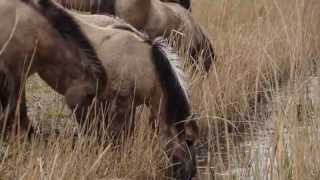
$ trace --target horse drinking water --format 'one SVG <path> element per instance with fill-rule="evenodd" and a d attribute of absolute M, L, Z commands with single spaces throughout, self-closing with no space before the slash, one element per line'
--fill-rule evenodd
<path fill-rule="evenodd" d="M 111 122 L 102 123 L 109 119 L 100 119 L 102 124 L 108 124 L 107 131 L 116 137 L 122 132 L 134 114 L 136 107 L 143 104 L 150 108 L 152 121 L 159 120 L 160 128 L 161 143 L 170 157 L 173 164 L 173 176 L 179 180 L 189 180 L 196 174 L 195 154 L 194 154 L 192 141 L 187 140 L 185 128 L 185 121 L 191 114 L 191 109 L 186 82 L 183 79 L 183 71 L 181 71 L 179 64 L 178 56 L 174 54 L 164 42 L 162 38 L 157 38 L 153 41 L 143 36 L 130 26 L 114 26 L 100 27 L 82 20 L 80 17 L 63 9 L 54 2 L 46 0 L 40 0 L 39 4 L 41 11 L 47 16 L 57 21 L 56 24 L 64 24 L 65 19 L 60 16 L 67 16 L 74 21 L 69 23 L 78 25 L 72 27 L 81 30 L 86 36 L 97 53 L 97 55 L 104 67 L 106 75 L 106 85 L 99 97 L 99 101 L 112 106 L 114 113 L 114 117 Z M 72 105 L 73 99 L 71 95 L 67 100 Z M 73 36 L 71 30 L 69 36 Z"/>

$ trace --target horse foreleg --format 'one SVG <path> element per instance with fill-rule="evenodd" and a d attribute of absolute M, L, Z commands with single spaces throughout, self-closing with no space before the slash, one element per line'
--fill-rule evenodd
<path fill-rule="evenodd" d="M 25 88 L 23 88 L 20 101 L 19 108 L 19 113 L 18 111 L 19 116 L 18 118 L 17 127 L 21 129 L 28 137 L 34 133 L 34 129 L 33 128 L 32 123 L 29 118 L 27 112 L 29 111 L 27 110 L 26 97 Z"/>
<path fill-rule="evenodd" d="M 8 91 L 8 81 L 5 74 L 1 72 L 0 73 L 0 119 L 1 135 L 3 135 L 6 131 L 7 127 L 7 123 L 8 117 L 7 119 L 8 114 L 8 110 L 7 108 L 9 99 L 9 95 L 10 95 Z"/>
<path fill-rule="evenodd" d="M 108 122 L 106 123 L 109 134 L 115 143 L 118 144 L 117 142 L 120 140 L 121 135 L 123 135 L 125 139 L 126 139 L 134 134 L 136 106 L 130 97 L 125 97 L 121 98 L 118 97 L 114 103 L 110 106 L 114 106 L 110 109 L 111 113 L 109 119 L 108 117 Z"/>
<path fill-rule="evenodd" d="M 1 103 L 3 107 L 3 110 L 0 117 L 3 128 L 2 130 L 5 131 L 11 130 L 14 135 L 18 134 L 19 133 L 30 135 L 30 133 L 34 133 L 32 128 L 31 123 L 27 115 L 27 110 L 25 92 L 25 88 L 20 89 L 20 83 L 16 83 L 19 81 L 9 80 L 8 79 L 7 87 L 3 88 L 1 92 Z"/>

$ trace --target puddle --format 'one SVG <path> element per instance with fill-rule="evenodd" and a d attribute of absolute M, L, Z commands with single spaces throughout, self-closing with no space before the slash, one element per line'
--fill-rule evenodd
<path fill-rule="evenodd" d="M 277 103 L 277 107 L 284 108 L 288 112 L 277 109 L 280 117 L 273 111 L 265 122 L 257 126 L 257 130 L 249 135 L 240 135 L 244 138 L 230 142 L 229 148 L 223 147 L 224 151 L 220 152 L 212 151 L 208 153 L 208 145 L 203 144 L 199 147 L 198 166 L 198 180 L 240 179 L 249 180 L 263 179 L 267 180 L 272 179 L 283 179 L 280 171 L 282 170 L 279 163 L 279 153 L 281 153 L 283 166 L 289 166 L 285 169 L 289 171 L 288 176 L 292 170 L 292 162 L 296 159 L 297 153 L 301 154 L 301 166 L 314 168 L 313 172 L 320 175 L 320 161 L 319 157 L 320 141 L 320 133 L 319 129 L 320 125 L 320 119 L 318 111 L 320 108 L 320 77 L 310 77 L 301 85 L 300 92 L 284 93 L 280 93 L 274 98 L 273 103 Z M 296 111 L 289 111 L 286 106 L 290 106 L 288 102 L 293 103 L 289 108 L 301 107 L 306 108 L 301 122 L 299 109 Z M 298 148 L 303 149 L 297 152 Z M 295 120 L 290 119 L 294 116 Z M 296 115 L 291 113 L 297 113 Z"/>

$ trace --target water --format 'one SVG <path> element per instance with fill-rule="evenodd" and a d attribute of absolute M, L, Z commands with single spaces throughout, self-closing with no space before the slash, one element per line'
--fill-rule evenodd
<path fill-rule="evenodd" d="M 198 177 L 199 180 L 233 179 L 250 180 L 263 179 L 267 180 L 272 179 L 282 179 L 279 170 L 283 170 L 279 166 L 287 166 L 289 171 L 292 166 L 292 160 L 298 157 L 293 157 L 297 152 L 296 148 L 302 147 L 303 151 L 301 152 L 302 166 L 316 167 L 319 161 L 316 150 L 310 150 L 313 146 L 317 150 L 320 141 L 318 137 L 320 137 L 319 125 L 320 95 L 320 78 L 315 76 L 311 76 L 304 81 L 301 86 L 293 91 L 280 92 L 274 95 L 272 104 L 270 103 L 274 110 L 270 107 L 268 108 L 269 114 L 265 120 L 261 120 L 261 124 L 254 126 L 255 132 L 239 134 L 241 138 L 233 140 L 229 140 L 229 145 L 222 145 L 221 151 L 212 150 L 208 151 L 208 145 L 204 143 L 200 147 L 198 159 Z M 314 169 L 320 174 L 320 170 L 316 168 Z M 279 159 L 281 159 L 283 164 L 279 164 Z M 308 154 L 309 151 L 312 153 Z"/>

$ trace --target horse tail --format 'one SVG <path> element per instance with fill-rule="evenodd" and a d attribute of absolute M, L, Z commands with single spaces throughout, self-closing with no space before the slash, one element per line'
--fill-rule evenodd
<path fill-rule="evenodd" d="M 184 80 L 185 76 L 181 68 L 180 60 L 178 57 L 168 45 L 166 41 L 161 37 L 159 37 L 154 40 L 152 45 L 153 63 L 155 66 L 156 71 L 159 77 L 160 83 L 166 97 L 166 115 L 171 124 L 175 124 L 176 128 L 178 132 L 183 132 L 185 129 L 185 125 L 184 121 L 190 116 L 191 112 L 191 107 L 189 98 L 188 93 L 188 89 L 186 81 Z"/>

